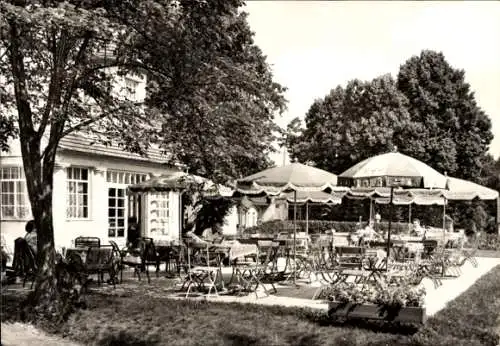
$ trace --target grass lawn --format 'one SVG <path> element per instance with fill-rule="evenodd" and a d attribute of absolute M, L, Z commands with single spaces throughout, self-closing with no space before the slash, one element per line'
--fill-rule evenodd
<path fill-rule="evenodd" d="M 145 293 L 156 284 L 141 285 L 142 293 L 138 290 L 121 294 L 93 293 L 89 296 L 89 307 L 72 315 L 68 321 L 58 326 L 44 327 L 44 329 L 86 344 L 101 345 L 376 345 L 498 345 L 500 340 L 498 336 L 500 323 L 500 266 L 497 266 L 444 309 L 428 320 L 427 324 L 415 333 L 409 333 L 412 328 L 364 323 L 355 325 L 343 324 L 339 322 L 330 323 L 324 313 L 289 308 L 193 301 L 173 300 Z M 15 319 L 18 299 L 2 294 L 2 322 Z"/>

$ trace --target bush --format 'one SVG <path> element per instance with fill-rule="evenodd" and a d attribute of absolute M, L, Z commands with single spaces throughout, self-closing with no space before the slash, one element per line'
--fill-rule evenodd
<path fill-rule="evenodd" d="M 489 250 L 500 251 L 500 237 L 498 234 L 494 234 L 490 233 L 490 234 L 483 232 L 479 234 L 479 238 L 478 249 L 483 250 Z M 469 243 L 465 246 L 470 245 Z"/>
<path fill-rule="evenodd" d="M 358 222 L 344 221 L 309 220 L 309 234 L 323 234 L 332 229 L 339 233 L 348 233 L 353 232 L 357 229 Z M 293 232 L 294 226 L 293 220 L 274 220 L 263 223 L 260 225 L 245 229 L 243 233 L 249 235 L 256 234 L 274 236 L 281 232 Z M 394 234 L 404 233 L 408 231 L 408 223 L 393 222 L 391 226 L 391 233 Z M 308 223 L 304 220 L 297 220 L 297 232 L 306 232 L 306 225 Z M 381 222 L 379 225 L 379 230 L 385 233 L 388 229 L 388 222 Z M 369 222 L 362 222 L 360 227 L 366 227 Z"/>

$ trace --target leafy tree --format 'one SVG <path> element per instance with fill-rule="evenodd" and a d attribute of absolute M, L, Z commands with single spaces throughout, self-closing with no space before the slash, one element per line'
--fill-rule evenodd
<path fill-rule="evenodd" d="M 406 98 L 397 90 L 395 82 L 388 74 L 368 82 L 364 82 L 357 80 L 350 81 L 345 88 L 339 86 L 334 89 L 322 100 L 316 100 L 310 108 L 305 118 L 306 127 L 301 135 L 293 139 L 290 151 L 292 157 L 296 157 L 301 161 L 311 160 L 320 168 L 337 173 L 342 172 L 356 163 L 371 156 L 392 150 L 395 144 L 395 138 L 409 122 L 409 117 Z"/>
<path fill-rule="evenodd" d="M 406 141 L 403 151 L 407 154 L 425 162 L 439 171 L 446 172 L 450 175 L 481 183 L 483 172 L 486 167 L 488 159 L 488 149 L 493 136 L 491 129 L 491 120 L 478 105 L 469 84 L 465 82 L 465 71 L 453 68 L 446 60 L 443 54 L 433 51 L 423 50 L 419 56 L 413 56 L 401 66 L 398 76 L 398 88 L 409 99 L 409 110 L 412 122 L 412 126 L 405 129 L 403 136 Z M 471 204 L 467 203 L 454 203 L 450 211 L 453 215 L 457 225 L 471 228 L 469 224 L 471 220 L 477 230 L 483 230 L 486 226 L 485 202 L 475 203 Z"/>
<path fill-rule="evenodd" d="M 148 102 L 151 112 L 162 114 L 162 140 L 165 150 L 174 154 L 174 158 L 186 164 L 192 172 L 224 183 L 231 179 L 244 176 L 249 172 L 265 168 L 269 165 L 268 154 L 271 150 L 277 128 L 273 121 L 276 113 L 284 109 L 285 101 L 282 95 L 284 88 L 273 81 L 271 71 L 261 51 L 253 42 L 253 35 L 246 20 L 247 14 L 238 10 L 241 0 L 226 1 L 183 1 L 175 19 L 175 24 L 163 21 L 155 21 L 152 28 L 141 37 L 145 49 L 141 50 L 141 60 L 158 67 L 158 71 L 151 75 Z M 183 42 L 173 54 L 166 54 L 165 49 L 158 47 L 169 47 L 178 42 Z"/>
<path fill-rule="evenodd" d="M 266 143 L 271 140 L 273 112 L 284 105 L 281 86 L 274 83 L 263 55 L 253 43 L 244 15 L 237 11 L 241 1 L 171 1 L 167 0 L 91 1 L 2 1 L 0 5 L 0 77 L 3 82 L 1 94 L 1 143 L 6 143 L 9 136 L 16 135 L 11 120 L 13 115 L 17 123 L 30 202 L 38 233 L 38 256 L 39 268 L 32 302 L 40 313 L 51 314 L 61 301 L 56 282 L 54 238 L 52 218 L 52 192 L 55 155 L 61 138 L 75 131 L 84 131 L 102 141 L 112 141 L 127 150 L 144 154 L 151 142 L 159 143 L 199 173 L 206 173 L 208 178 L 220 179 L 237 176 L 244 166 L 262 165 L 262 152 L 268 148 Z M 113 85 L 123 76 L 133 73 L 149 76 L 147 106 L 123 98 Z"/>
<path fill-rule="evenodd" d="M 479 181 L 484 158 L 487 154 L 490 143 L 493 137 L 491 130 L 491 122 L 488 116 L 478 106 L 469 84 L 465 82 L 465 74 L 463 70 L 453 68 L 446 60 L 442 53 L 425 50 L 418 56 L 413 56 L 401 66 L 398 76 L 398 88 L 409 100 L 408 109 L 414 126 L 407 128 L 404 136 L 408 141 L 404 148 L 404 152 L 428 164 L 441 172 L 445 171 L 454 176 L 475 181 Z"/>

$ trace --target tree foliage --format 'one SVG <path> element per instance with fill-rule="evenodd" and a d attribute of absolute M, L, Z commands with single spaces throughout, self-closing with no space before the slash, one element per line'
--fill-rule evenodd
<path fill-rule="evenodd" d="M 291 155 L 302 161 L 312 161 L 320 168 L 336 173 L 340 173 L 359 161 L 374 155 L 392 150 L 398 139 L 403 128 L 407 126 L 409 119 L 406 98 L 397 89 L 395 81 L 388 74 L 368 82 L 364 82 L 357 80 L 350 81 L 345 88 L 338 86 L 334 89 L 323 99 L 318 99 L 313 103 L 305 117 L 306 128 L 300 136 L 294 136 L 291 140 Z"/>
<path fill-rule="evenodd" d="M 493 135 L 491 131 L 491 120 L 477 104 L 473 93 L 469 84 L 465 82 L 465 71 L 454 68 L 447 62 L 443 54 L 432 51 L 422 51 L 420 55 L 412 57 L 401 66 L 398 76 L 398 88 L 409 100 L 409 110 L 414 127 L 406 130 L 404 138 L 409 139 L 408 144 L 404 146 L 404 151 L 410 155 L 423 161 L 442 172 L 446 171 L 451 175 L 470 180 L 479 181 L 484 158 L 488 151 Z"/>
<path fill-rule="evenodd" d="M 53 310 L 52 301 L 59 299 L 55 279 L 55 256 L 52 217 L 52 195 L 54 164 L 59 141 L 72 132 L 83 131 L 100 141 L 115 143 L 127 150 L 144 154 L 151 143 L 159 144 L 175 158 L 187 164 L 196 172 L 218 180 L 237 177 L 245 167 L 258 167 L 266 163 L 263 157 L 272 140 L 274 113 L 284 107 L 283 88 L 274 82 L 265 58 L 253 41 L 244 13 L 237 11 L 243 3 L 236 0 L 194 1 L 155 0 L 101 1 L 39 1 L 35 0 L 5 1 L 0 2 L 0 79 L 2 83 L 0 113 L 0 143 L 3 147 L 18 129 L 30 202 L 38 233 L 39 267 L 34 298 L 42 310 Z M 116 87 L 123 76 L 132 74 L 146 75 L 149 79 L 146 104 L 122 96 L 124 92 Z"/>
<path fill-rule="evenodd" d="M 248 170 L 258 170 L 268 166 L 267 155 L 271 150 L 276 128 L 273 121 L 275 113 L 283 111 L 285 101 L 282 95 L 283 87 L 273 81 L 271 71 L 261 51 L 253 42 L 253 36 L 246 19 L 246 13 L 237 10 L 243 3 L 238 0 L 226 1 L 179 1 L 174 18 L 168 21 L 152 21 L 148 18 L 137 17 L 138 25 L 151 27 L 148 32 L 142 33 L 138 41 L 142 49 L 138 50 L 140 60 L 149 65 L 156 66 L 156 70 L 151 72 L 147 103 L 151 114 L 162 114 L 162 145 L 167 152 L 172 153 L 174 158 L 186 164 L 192 172 L 222 182 L 248 174 Z"/>

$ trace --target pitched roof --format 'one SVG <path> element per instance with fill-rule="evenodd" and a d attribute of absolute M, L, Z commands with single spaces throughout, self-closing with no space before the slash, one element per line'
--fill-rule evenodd
<path fill-rule="evenodd" d="M 106 145 L 99 143 L 90 137 L 82 134 L 70 134 L 61 139 L 58 151 L 70 151 L 88 154 L 112 157 L 126 159 L 156 163 L 165 163 L 171 159 L 170 155 L 163 154 L 159 148 L 149 148 L 146 153 L 147 156 L 142 156 L 138 154 L 129 152 L 116 145 Z"/>

